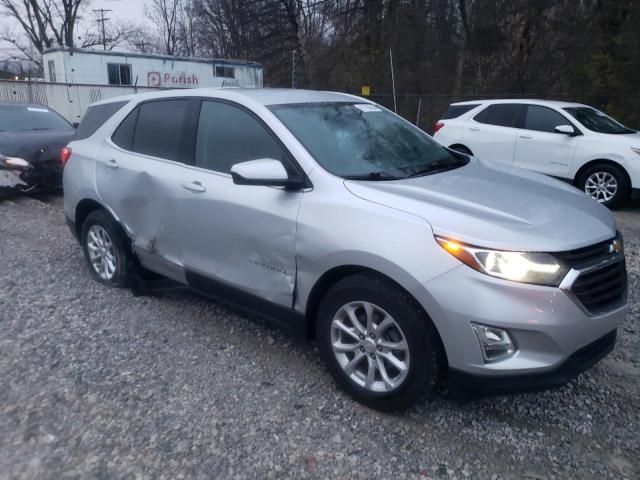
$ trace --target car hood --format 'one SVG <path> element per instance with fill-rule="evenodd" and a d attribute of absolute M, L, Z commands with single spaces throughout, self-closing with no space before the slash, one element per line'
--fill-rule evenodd
<path fill-rule="evenodd" d="M 75 135 L 75 131 L 39 130 L 37 131 L 0 132 L 0 153 L 9 156 L 14 156 L 26 159 L 31 163 L 36 163 L 51 160 L 55 160 L 59 159 L 61 149 L 69 143 Z"/>
<path fill-rule="evenodd" d="M 447 172 L 397 181 L 345 181 L 346 188 L 358 197 L 418 216 L 429 222 L 435 234 L 450 237 L 469 244 L 506 250 L 551 252 L 575 249 L 612 238 L 615 234 L 615 221 L 610 211 L 580 191 L 562 182 L 539 174 L 493 162 L 488 162 L 472 159 L 468 165 Z"/>

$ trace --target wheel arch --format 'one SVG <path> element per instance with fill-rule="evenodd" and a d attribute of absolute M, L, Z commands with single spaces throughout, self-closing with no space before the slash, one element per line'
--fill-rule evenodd
<path fill-rule="evenodd" d="M 104 206 L 95 200 L 86 198 L 79 202 L 76 206 L 75 211 L 75 216 L 74 220 L 75 224 L 76 237 L 79 239 L 81 238 L 82 230 L 82 226 L 87 217 L 91 212 L 99 210 L 104 210 L 108 211 Z"/>
<path fill-rule="evenodd" d="M 612 166 L 618 168 L 622 171 L 624 175 L 628 185 L 631 186 L 631 178 L 624 165 L 614 160 L 601 158 L 603 159 L 597 159 L 591 160 L 580 167 L 576 172 L 573 179 L 573 185 L 577 186 L 580 178 L 586 170 L 592 167 L 600 164 L 604 164 Z"/>
<path fill-rule="evenodd" d="M 442 365 L 446 367 L 448 363 L 446 352 L 440 333 L 436 325 L 429 314 L 419 301 L 404 287 L 400 283 L 389 276 L 379 271 L 369 267 L 353 264 L 355 265 L 343 265 L 334 267 L 322 274 L 312 287 L 306 302 L 305 314 L 306 322 L 306 331 L 310 339 L 314 339 L 315 335 L 315 324 L 319 307 L 322 300 L 330 289 L 334 285 L 343 279 L 354 274 L 363 273 L 382 278 L 404 292 L 415 301 L 416 305 L 431 323 L 436 334 L 443 357 L 443 361 Z"/>

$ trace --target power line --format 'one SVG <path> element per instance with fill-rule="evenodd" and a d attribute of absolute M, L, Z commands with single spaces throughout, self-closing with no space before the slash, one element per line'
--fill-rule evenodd
<path fill-rule="evenodd" d="M 103 50 L 106 50 L 106 37 L 105 22 L 109 20 L 109 18 L 104 16 L 107 12 L 113 11 L 109 9 L 94 9 L 93 12 L 100 15 L 95 21 L 101 25 Z"/>

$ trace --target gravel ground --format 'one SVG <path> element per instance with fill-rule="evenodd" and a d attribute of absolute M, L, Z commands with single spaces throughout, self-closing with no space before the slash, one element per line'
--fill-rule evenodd
<path fill-rule="evenodd" d="M 336 388 L 311 344 L 299 344 L 287 335 L 208 300 L 189 293 L 134 298 L 129 291 L 105 288 L 90 278 L 80 250 L 65 225 L 59 196 L 47 203 L 27 198 L 0 202 L 0 478 L 189 478 L 506 478 L 638 478 L 640 474 L 640 296 L 640 209 L 616 213 L 626 241 L 631 288 L 631 309 L 619 333 L 619 344 L 609 357 L 562 389 L 545 393 L 477 400 L 464 405 L 440 398 L 398 415 L 384 415 L 357 404 Z"/>

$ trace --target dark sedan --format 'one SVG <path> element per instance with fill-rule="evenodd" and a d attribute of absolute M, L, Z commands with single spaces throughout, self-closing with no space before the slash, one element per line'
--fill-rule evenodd
<path fill-rule="evenodd" d="M 14 188 L 24 191 L 37 190 L 47 190 L 60 188 L 62 176 L 61 149 L 75 136 L 75 130 L 72 125 L 56 112 L 46 106 L 34 104 L 0 103 L 0 188 Z"/>

